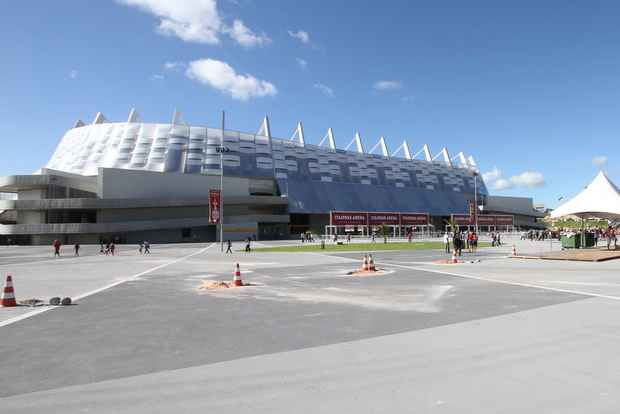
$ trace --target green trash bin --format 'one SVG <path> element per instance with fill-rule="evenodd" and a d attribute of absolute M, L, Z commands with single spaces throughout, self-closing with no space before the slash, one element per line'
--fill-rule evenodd
<path fill-rule="evenodd" d="M 561 244 L 563 248 L 580 248 L 581 244 L 581 239 L 580 234 L 574 234 L 569 236 L 567 235 L 562 235 L 561 238 Z"/>

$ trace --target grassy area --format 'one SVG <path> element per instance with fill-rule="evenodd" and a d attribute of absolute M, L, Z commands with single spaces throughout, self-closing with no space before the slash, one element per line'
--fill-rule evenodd
<path fill-rule="evenodd" d="M 258 248 L 253 249 L 253 251 L 262 252 L 332 252 L 359 251 L 401 250 L 420 250 L 441 249 L 445 248 L 442 242 L 407 242 L 383 243 L 378 241 L 374 243 L 355 243 L 336 245 L 329 243 L 325 243 L 325 250 L 321 249 L 320 243 L 304 244 L 285 246 Z M 489 247 L 490 243 L 479 243 L 479 247 Z"/>

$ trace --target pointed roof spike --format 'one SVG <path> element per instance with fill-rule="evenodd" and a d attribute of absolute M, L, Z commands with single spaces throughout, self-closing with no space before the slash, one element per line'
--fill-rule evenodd
<path fill-rule="evenodd" d="M 80 119 L 78 119 L 74 125 L 73 128 L 77 128 L 87 125 Z"/>
<path fill-rule="evenodd" d="M 432 160 L 432 158 L 430 148 L 428 145 L 429 144 L 424 144 L 422 151 L 424 152 L 426 161 L 431 162 Z"/>
<path fill-rule="evenodd" d="M 474 159 L 472 155 L 468 156 L 468 162 L 471 167 L 476 168 L 477 168 L 477 164 Z"/>
<path fill-rule="evenodd" d="M 92 124 L 101 124 L 107 122 L 107 120 L 104 115 L 100 112 L 98 112 L 95 117 Z"/>
<path fill-rule="evenodd" d="M 404 155 L 404 159 L 411 160 L 412 158 L 410 148 L 406 140 L 403 140 L 403 141 L 399 147 L 391 154 L 391 157 L 394 157 L 398 152 L 402 150 Z"/>
<path fill-rule="evenodd" d="M 336 150 L 336 147 L 335 140 L 332 128 L 331 127 L 327 130 L 326 134 L 321 140 L 318 145 L 320 147 L 323 145 L 326 140 L 328 140 L 329 149 Z"/>
<path fill-rule="evenodd" d="M 139 121 L 139 117 L 137 112 L 135 108 L 131 108 L 128 118 L 127 122 L 130 123 L 134 123 Z"/>
<path fill-rule="evenodd" d="M 361 153 L 365 153 L 361 139 L 360 133 L 356 132 L 353 139 L 352 140 L 347 146 L 344 150 L 349 150 L 349 149 L 354 143 L 356 146 L 356 152 Z"/>
<path fill-rule="evenodd" d="M 451 167 L 452 165 L 448 152 L 446 147 L 445 147 L 431 159 L 434 161 L 441 156 L 446 164 L 447 165 Z"/>
<path fill-rule="evenodd" d="M 444 162 L 450 167 L 452 167 L 453 166 L 450 158 L 449 153 L 446 147 L 444 147 L 441 152 L 443 156 Z"/>
<path fill-rule="evenodd" d="M 265 136 L 269 138 L 271 138 L 271 136 L 269 120 L 268 116 L 265 116 L 258 131 L 255 135 Z"/>
<path fill-rule="evenodd" d="M 291 140 L 295 140 L 297 137 L 298 142 L 303 145 L 305 145 L 305 140 L 304 135 L 303 126 L 301 121 L 299 121 L 297 127 L 293 133 L 293 134 L 290 139 Z"/>
<path fill-rule="evenodd" d="M 171 122 L 173 125 L 178 124 L 183 124 L 182 116 L 181 112 L 180 112 L 175 108 L 174 112 L 173 113 L 172 122 Z"/>
<path fill-rule="evenodd" d="M 375 145 L 370 151 L 368 151 L 369 154 L 372 153 L 379 147 L 383 156 L 389 158 L 390 156 L 385 141 L 384 136 L 381 136 L 379 140 Z"/>
<path fill-rule="evenodd" d="M 329 145 L 332 150 L 336 150 L 336 145 L 334 136 L 332 128 L 328 128 L 327 134 L 329 139 Z"/>
<path fill-rule="evenodd" d="M 451 158 L 451 161 L 458 160 L 460 168 L 461 167 L 465 167 L 465 169 L 468 165 L 467 160 L 463 152 L 461 151 L 455 156 Z"/>

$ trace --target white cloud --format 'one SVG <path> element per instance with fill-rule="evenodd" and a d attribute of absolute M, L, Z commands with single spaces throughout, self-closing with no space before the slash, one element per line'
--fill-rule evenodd
<path fill-rule="evenodd" d="M 499 190 L 503 190 L 513 188 L 513 186 L 514 186 L 512 182 L 504 178 L 499 178 L 495 181 L 494 185 L 494 189 Z"/>
<path fill-rule="evenodd" d="M 301 30 L 294 32 L 290 30 L 288 30 L 288 34 L 292 37 L 300 41 L 304 44 L 309 44 L 310 42 L 310 36 L 308 32 Z"/>
<path fill-rule="evenodd" d="M 220 40 L 218 35 L 224 26 L 217 10 L 217 0 L 117 0 L 119 3 L 134 7 L 158 17 L 160 21 L 157 30 L 161 35 L 174 36 L 188 42 L 192 42 L 212 44 L 218 44 Z"/>
<path fill-rule="evenodd" d="M 312 86 L 317 89 L 318 89 L 322 92 L 327 96 L 331 98 L 332 97 L 334 97 L 334 94 L 333 89 L 326 85 L 321 83 L 316 83 Z"/>
<path fill-rule="evenodd" d="M 397 90 L 402 88 L 402 83 L 399 81 L 381 80 L 374 83 L 373 87 L 375 90 L 382 91 Z"/>
<path fill-rule="evenodd" d="M 502 174 L 500 170 L 496 167 L 495 166 L 492 170 L 482 174 L 483 180 L 486 182 L 492 182 L 496 180 L 501 177 Z"/>
<path fill-rule="evenodd" d="M 607 163 L 608 159 L 608 157 L 606 156 L 594 156 L 592 160 L 593 165 L 594 165 L 599 168 L 602 168 Z"/>
<path fill-rule="evenodd" d="M 296 61 L 298 64 L 302 69 L 306 69 L 308 64 L 307 61 L 301 58 L 296 58 Z"/>
<path fill-rule="evenodd" d="M 72 79 L 76 79 L 78 75 L 78 71 L 76 69 L 72 69 L 69 73 L 69 77 Z"/>
<path fill-rule="evenodd" d="M 225 29 L 232 39 L 236 41 L 241 45 L 247 47 L 259 46 L 263 46 L 271 43 L 273 41 L 267 35 L 263 34 L 258 35 L 248 28 L 244 24 L 241 20 L 236 19 L 233 23 L 233 26 Z"/>
<path fill-rule="evenodd" d="M 526 171 L 518 175 L 510 177 L 510 181 L 516 186 L 527 187 L 541 187 L 545 185 L 544 177 L 542 173 L 535 171 Z"/>
<path fill-rule="evenodd" d="M 154 74 L 151 76 L 151 80 L 155 81 L 159 81 L 164 79 L 164 76 L 160 74 Z"/>
<path fill-rule="evenodd" d="M 239 44 L 246 47 L 261 46 L 270 43 L 271 39 L 264 34 L 257 35 L 240 20 L 234 19 L 232 26 L 227 25 L 223 20 L 217 9 L 217 0 L 116 0 L 118 3 L 137 8 L 160 19 L 156 31 L 162 35 L 176 37 L 184 41 L 189 42 L 208 44 L 219 44 L 221 35 L 226 34 Z"/>
<path fill-rule="evenodd" d="M 176 61 L 174 62 L 165 62 L 164 65 L 164 69 L 170 71 L 178 70 L 182 69 L 186 67 L 186 65 L 184 62 L 180 62 Z"/>
<path fill-rule="evenodd" d="M 502 176 L 502 171 L 495 167 L 493 169 L 483 174 L 482 175 L 484 181 L 488 183 L 493 183 L 493 188 L 496 190 L 504 190 L 519 187 L 528 187 L 526 188 L 540 187 L 544 186 L 545 182 L 543 174 L 539 172 L 529 170 L 525 171 L 520 174 L 512 176 L 507 179 Z"/>
<path fill-rule="evenodd" d="M 277 88 L 272 83 L 262 80 L 260 80 L 249 74 L 242 75 L 237 73 L 231 66 L 224 62 L 212 59 L 203 59 L 190 62 L 186 71 L 186 76 L 191 79 L 212 87 L 220 91 L 228 94 L 235 99 L 246 101 L 252 97 L 272 96 L 277 94 Z"/>

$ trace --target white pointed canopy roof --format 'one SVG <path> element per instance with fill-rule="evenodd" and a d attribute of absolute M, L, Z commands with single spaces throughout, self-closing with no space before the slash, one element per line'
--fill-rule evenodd
<path fill-rule="evenodd" d="M 609 179 L 605 174 L 601 171 L 591 183 L 586 188 L 573 198 L 569 200 L 556 209 L 551 214 L 551 218 L 557 218 L 571 215 L 575 215 L 581 217 L 596 217 L 606 219 L 616 219 L 620 218 L 620 191 Z"/>

